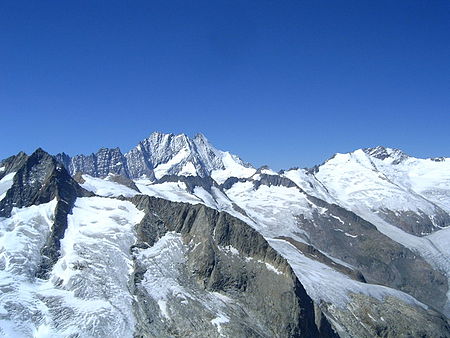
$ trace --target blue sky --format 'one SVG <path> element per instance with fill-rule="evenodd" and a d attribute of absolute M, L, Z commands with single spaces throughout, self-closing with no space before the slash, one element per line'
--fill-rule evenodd
<path fill-rule="evenodd" d="M 445 0 L 421 1 L 262 1 L 27 1 L 2 1 L 0 8 L 0 158 L 41 147 L 52 153 L 64 151 L 70 154 L 95 152 L 98 148 L 118 146 L 125 152 L 154 131 L 193 134 L 201 131 L 218 148 L 231 151 L 256 165 L 267 164 L 277 169 L 296 166 L 305 167 L 320 163 L 334 153 L 378 145 L 397 147 L 417 157 L 450 156 L 450 2 Z"/>

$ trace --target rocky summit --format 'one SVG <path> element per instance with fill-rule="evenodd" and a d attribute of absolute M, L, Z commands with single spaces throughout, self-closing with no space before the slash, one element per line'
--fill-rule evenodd
<path fill-rule="evenodd" d="M 450 158 L 416 159 L 399 150 L 380 146 L 336 155 L 314 168 L 274 171 L 267 167 L 256 168 L 231 153 L 215 149 L 202 134 L 194 136 L 154 133 L 123 154 L 119 148 L 103 148 L 94 154 L 70 156 L 64 153 L 51 155 L 40 148 L 28 155 L 22 152 L 0 161 L 0 336 L 11 337 L 450 337 Z"/>

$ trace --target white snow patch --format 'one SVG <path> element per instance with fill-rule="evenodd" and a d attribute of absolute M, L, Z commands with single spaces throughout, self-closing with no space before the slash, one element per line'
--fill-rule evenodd
<path fill-rule="evenodd" d="M 335 200 L 331 197 L 326 188 L 316 179 L 314 175 L 309 173 L 304 169 L 295 169 L 286 171 L 281 175 L 291 180 L 304 191 L 309 195 L 314 196 L 323 200 L 329 203 L 333 203 L 337 204 Z"/>
<path fill-rule="evenodd" d="M 282 186 L 274 186 L 260 185 L 258 189 L 254 189 L 253 182 L 248 181 L 246 182 L 237 182 L 229 189 L 226 192 L 230 199 L 243 209 L 251 220 L 246 222 L 263 234 L 268 237 L 287 236 L 301 240 L 294 233 L 303 233 L 297 224 L 297 215 L 302 215 L 308 218 L 312 217 L 313 208 L 311 208 L 311 203 L 306 199 L 306 195 L 298 189 L 294 187 L 289 188 Z"/>
<path fill-rule="evenodd" d="M 111 181 L 104 179 L 92 177 L 88 175 L 83 175 L 82 177 L 85 182 L 81 184 L 83 188 L 96 194 L 97 195 L 107 197 L 117 197 L 121 195 L 125 197 L 132 197 L 140 193 L 124 185 Z"/>
<path fill-rule="evenodd" d="M 220 335 L 223 336 L 222 328 L 222 324 L 225 324 L 229 322 L 229 318 L 225 315 L 221 313 L 219 313 L 217 317 L 212 320 L 211 321 L 212 324 L 216 326 L 217 326 L 217 330 Z"/>
<path fill-rule="evenodd" d="M 179 152 L 168 161 L 165 163 L 160 164 L 155 168 L 154 169 L 154 174 L 157 179 L 159 179 L 165 175 L 167 175 L 172 167 L 179 165 L 179 163 L 186 159 L 189 154 L 189 150 L 185 148 L 182 148 Z M 188 166 L 187 170 L 191 169 Z"/>
<path fill-rule="evenodd" d="M 239 255 L 239 251 L 237 249 L 230 245 L 226 246 L 220 247 L 220 249 L 228 253 L 230 253 L 234 255 Z"/>
<path fill-rule="evenodd" d="M 231 303 L 234 301 L 231 298 L 218 292 L 214 292 L 216 291 L 212 292 L 211 293 L 211 294 L 222 301 L 222 302 L 227 303 Z"/>
<path fill-rule="evenodd" d="M 230 177 L 247 178 L 253 175 L 257 170 L 251 167 L 244 166 L 240 160 L 233 155 L 228 152 L 222 152 L 222 162 L 225 168 L 226 169 L 219 169 L 211 171 L 211 176 L 218 184 L 222 184 Z"/>
<path fill-rule="evenodd" d="M 269 270 L 279 275 L 283 273 L 282 272 L 274 267 L 272 264 L 265 262 L 265 264 L 268 270 Z"/>
<path fill-rule="evenodd" d="M 168 182 L 153 184 L 149 181 L 140 180 L 134 182 L 142 194 L 162 198 L 170 201 L 177 202 L 183 202 L 193 204 L 198 204 L 203 201 L 199 198 L 191 194 L 186 190 L 187 188 L 185 183 L 180 181 L 178 182 Z"/>
<path fill-rule="evenodd" d="M 183 176 L 196 176 L 197 174 L 196 168 L 192 162 L 187 162 L 183 167 L 181 171 L 178 175 Z"/>
<path fill-rule="evenodd" d="M 15 174 L 17 173 L 13 172 L 6 175 L 0 180 L 0 201 L 5 197 L 8 190 L 12 187 Z"/>
<path fill-rule="evenodd" d="M 54 213 L 57 202 L 55 198 L 53 201 L 42 205 L 22 208 L 13 208 L 11 212 L 11 217 L 0 220 L 0 257 L 1 273 L 10 273 L 18 275 L 26 276 L 31 272 L 35 272 L 40 261 L 40 249 L 44 244 L 54 220 Z"/>
<path fill-rule="evenodd" d="M 344 225 L 345 223 L 341 218 L 332 214 L 327 215 L 335 219 L 337 219 L 340 223 Z"/>
<path fill-rule="evenodd" d="M 204 204 L 209 207 L 214 209 L 218 209 L 219 208 L 217 203 L 214 199 L 213 196 L 202 187 L 196 186 L 194 189 L 194 195 L 198 197 L 203 203 Z"/>
<path fill-rule="evenodd" d="M 355 235 L 345 232 L 345 234 L 344 232 L 345 236 L 353 238 L 357 238 L 358 236 L 359 235 Z"/>
<path fill-rule="evenodd" d="M 265 168 L 260 171 L 263 174 L 274 176 L 278 176 L 278 174 L 272 170 L 268 168 Z"/>
<path fill-rule="evenodd" d="M 370 156 L 360 149 L 350 154 L 338 154 L 319 167 L 319 171 L 313 176 L 318 180 L 315 186 L 320 184 L 326 187 L 329 195 L 343 206 L 348 209 L 356 205 L 374 210 L 387 209 L 394 212 L 409 211 L 420 213 L 424 213 L 431 218 L 437 211 L 436 204 L 450 213 L 450 161 L 444 161 L 438 162 L 427 159 L 406 158 L 398 163 L 392 162 L 398 157 L 388 158 L 383 160 Z M 396 151 L 387 149 L 392 153 Z"/>

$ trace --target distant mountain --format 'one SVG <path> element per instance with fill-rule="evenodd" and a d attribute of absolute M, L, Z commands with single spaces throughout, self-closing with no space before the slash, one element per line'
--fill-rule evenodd
<path fill-rule="evenodd" d="M 293 169 L 276 172 L 267 167 L 255 168 L 235 155 L 215 149 L 202 134 L 194 136 L 154 133 L 125 154 L 118 149 L 101 148 L 96 154 L 73 156 L 58 154 L 54 158 L 41 149 L 28 156 L 22 152 L 0 162 L 0 335 L 15 336 L 205 337 L 450 337 L 450 158 L 418 159 L 392 148 L 376 147 L 336 155 L 312 169 Z"/>
<path fill-rule="evenodd" d="M 191 176 L 207 177 L 211 175 L 220 181 L 222 177 L 235 176 L 239 177 L 254 172 L 253 168 L 238 157 L 227 152 L 220 151 L 214 148 L 202 134 L 198 134 L 192 139 L 183 134 L 178 135 L 170 134 L 164 134 L 155 132 L 124 155 L 118 148 L 111 149 L 101 148 L 96 154 L 86 155 L 78 155 L 71 158 L 66 153 L 56 155 L 57 159 L 64 164 L 72 175 L 79 171 L 94 177 L 105 177 L 109 174 L 118 174 L 130 178 L 137 178 L 146 177 L 153 180 L 158 179 L 166 175 Z"/>
<path fill-rule="evenodd" d="M 450 225 L 450 159 L 418 159 L 407 155 L 399 150 L 381 147 L 359 150 L 346 154 L 337 154 L 327 161 L 312 171 L 297 170 L 285 172 L 284 176 L 289 177 L 299 184 L 304 187 L 307 181 L 314 188 L 306 188 L 312 195 L 338 204 L 345 208 L 353 211 L 363 217 L 374 213 L 383 220 L 396 225 L 409 233 L 421 236 L 426 235 Z"/>

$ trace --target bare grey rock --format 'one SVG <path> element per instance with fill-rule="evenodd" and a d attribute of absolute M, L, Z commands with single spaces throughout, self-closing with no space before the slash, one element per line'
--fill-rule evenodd
<path fill-rule="evenodd" d="M 308 296 L 285 259 L 269 246 L 263 237 L 245 223 L 225 213 L 220 213 L 201 205 L 192 205 L 172 202 L 146 196 L 137 196 L 130 200 L 140 209 L 145 211 L 146 215 L 137 230 L 140 241 L 136 246 L 144 248 L 153 246 L 159 237 L 170 231 L 181 234 L 183 241 L 189 248 L 186 252 L 186 261 L 182 267 L 179 279 L 193 294 L 204 293 L 203 298 L 208 299 L 207 293 L 219 293 L 232 300 L 232 305 L 222 308 L 224 315 L 231 320 L 221 326 L 221 333 L 226 336 L 241 337 L 316 337 L 333 335 L 333 331 L 324 318 L 317 327 L 313 302 Z M 216 328 L 209 322 L 198 322 L 194 319 L 207 310 L 195 301 L 188 299 L 190 315 L 196 322 L 186 323 L 183 319 L 185 308 L 174 301 L 170 303 L 170 313 L 172 320 L 164 325 L 155 319 L 155 315 L 146 311 L 143 301 L 151 302 L 140 285 L 144 273 L 142 265 L 136 276 L 136 293 L 140 295 L 136 312 L 142 316 L 145 325 L 139 324 L 137 330 L 141 336 L 153 335 L 169 337 L 173 334 L 190 337 L 209 336 L 219 336 Z M 267 269 L 267 264 L 271 265 L 273 270 Z"/>
<path fill-rule="evenodd" d="M 355 267 L 362 272 L 367 282 L 389 286 L 403 291 L 412 295 L 419 300 L 441 311 L 445 303 L 448 290 L 447 277 L 442 273 L 434 269 L 421 257 L 376 230 L 375 226 L 352 213 L 336 205 L 332 205 L 311 196 L 309 197 L 315 204 L 327 209 L 326 213 L 321 214 L 315 213 L 312 221 L 299 216 L 298 221 L 299 228 L 307 232 L 308 236 L 307 240 L 315 247 Z"/>
<path fill-rule="evenodd" d="M 18 171 L 20 167 L 24 164 L 28 157 L 24 152 L 19 152 L 19 153 L 1 161 L 0 163 L 0 167 L 4 167 L 4 170 L 0 172 L 0 179 L 1 179 L 8 174 Z"/>
<path fill-rule="evenodd" d="M 79 172 L 95 177 L 105 177 L 109 174 L 114 174 L 121 175 L 125 177 L 129 177 L 129 175 L 125 157 L 124 157 L 119 148 L 101 148 L 96 154 L 86 155 L 77 155 L 71 158 L 71 157 L 64 153 L 55 155 L 55 158 L 64 165 L 71 175 L 73 175 Z"/>

